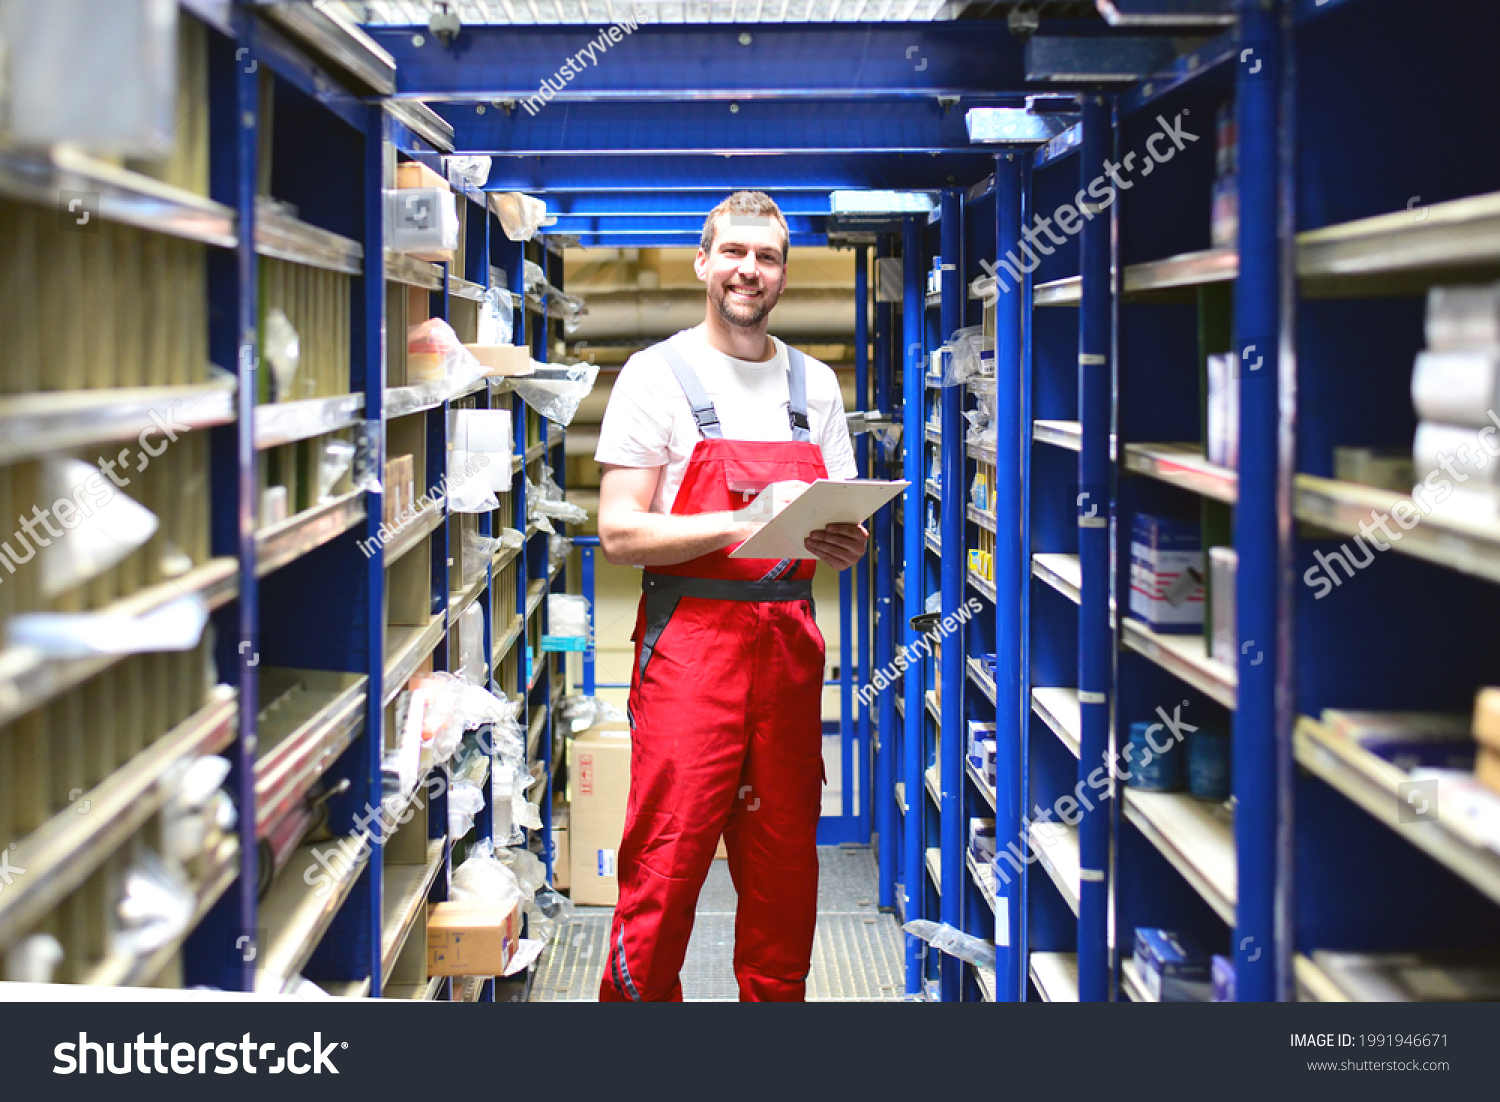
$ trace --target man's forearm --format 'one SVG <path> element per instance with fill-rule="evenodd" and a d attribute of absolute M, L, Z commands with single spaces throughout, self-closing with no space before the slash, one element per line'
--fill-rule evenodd
<path fill-rule="evenodd" d="M 620 515 L 601 517 L 600 530 L 601 546 L 608 561 L 618 565 L 653 566 L 675 565 L 725 547 L 733 546 L 748 538 L 758 528 L 756 524 L 737 521 L 731 512 L 678 515 L 633 511 Z"/>

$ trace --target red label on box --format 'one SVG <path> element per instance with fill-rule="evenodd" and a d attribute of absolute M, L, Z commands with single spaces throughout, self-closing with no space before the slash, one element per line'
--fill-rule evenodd
<path fill-rule="evenodd" d="M 594 795 L 593 778 L 593 761 L 592 754 L 584 753 L 579 755 L 579 777 L 580 795 L 589 796 Z"/>

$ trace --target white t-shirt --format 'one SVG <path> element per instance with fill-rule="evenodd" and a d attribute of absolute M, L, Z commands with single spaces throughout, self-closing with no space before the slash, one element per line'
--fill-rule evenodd
<path fill-rule="evenodd" d="M 652 503 L 652 512 L 669 513 L 686 472 L 688 461 L 700 436 L 688 400 L 666 360 L 650 348 L 632 355 L 617 376 L 606 408 L 595 458 L 598 463 L 637 468 L 665 467 Z M 685 356 L 717 412 L 724 437 L 729 440 L 791 441 L 786 345 L 773 337 L 776 356 L 762 363 L 734 359 L 710 347 L 699 327 L 685 331 Z M 820 446 L 829 479 L 852 479 L 858 476 L 836 372 L 821 362 L 805 356 L 810 441 Z"/>

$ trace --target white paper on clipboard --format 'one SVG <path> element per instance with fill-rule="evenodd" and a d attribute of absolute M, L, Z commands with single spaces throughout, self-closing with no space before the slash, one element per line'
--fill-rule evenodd
<path fill-rule="evenodd" d="M 810 559 L 817 558 L 803 544 L 810 533 L 833 523 L 860 524 L 901 493 L 911 484 L 904 480 L 834 480 L 820 479 L 811 483 L 806 490 L 763 527 L 729 554 L 735 558 L 776 559 Z"/>

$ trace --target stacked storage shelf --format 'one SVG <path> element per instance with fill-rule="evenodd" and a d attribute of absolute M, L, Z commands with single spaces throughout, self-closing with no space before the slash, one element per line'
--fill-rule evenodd
<path fill-rule="evenodd" d="M 426 976 L 427 904 L 446 898 L 452 863 L 494 829 L 486 755 L 470 740 L 456 760 L 397 797 L 384 825 L 373 817 L 407 682 L 419 670 L 454 669 L 478 651 L 476 679 L 517 697 L 524 593 L 558 582 L 543 541 L 476 563 L 465 557 L 465 536 L 526 527 L 520 457 L 496 514 L 454 514 L 439 490 L 450 471 L 449 416 L 453 408 L 507 408 L 519 427 L 531 412 L 504 380 L 486 379 L 443 401 L 406 375 L 405 328 L 412 318 L 442 317 L 473 342 L 478 302 L 510 248 L 483 192 L 456 182 L 463 234 L 459 251 L 439 264 L 387 250 L 383 192 L 395 185 L 397 163 L 451 153 L 451 128 L 419 103 L 361 103 L 394 90 L 391 60 L 354 28 L 320 9 L 230 7 L 208 24 L 183 5 L 178 143 L 170 160 L 118 167 L 75 152 L 0 154 L 1 273 L 7 284 L 3 333 L 21 356 L 4 403 L 3 506 L 20 514 L 57 480 L 57 461 L 129 451 L 129 494 L 161 519 L 155 536 L 116 566 L 74 586 L 21 571 L 0 596 L 4 614 L 105 612 L 128 623 L 188 598 L 207 606 L 212 628 L 186 652 L 104 654 L 56 659 L 14 644 L 0 658 L 0 830 L 26 875 L 0 897 L 0 952 L 48 934 L 62 947 L 55 981 L 278 990 L 300 974 L 338 994 L 420 999 L 494 999 L 493 978 L 455 982 Z M 115 936 L 113 918 L 128 877 L 174 843 L 175 793 L 186 765 L 215 753 L 228 759 L 238 830 L 209 836 L 176 870 L 196 899 L 181 933 L 142 952 Z M 445 791 L 459 779 L 481 786 L 487 803 L 469 834 L 450 841 Z M 88 196 L 95 225 L 75 235 L 57 218 L 57 190 Z M 281 358 L 288 323 L 301 350 L 294 373 Z M 429 504 L 403 521 L 390 508 L 425 496 Z M 163 447 L 150 438 L 166 420 L 175 432 Z M 90 324 L 63 318 L 69 298 Z M 546 698 L 525 720 L 545 723 Z"/>
<path fill-rule="evenodd" d="M 1475 828 L 1466 767 L 1425 782 L 1328 721 L 1325 710 L 1446 713 L 1457 719 L 1461 749 L 1478 688 L 1498 683 L 1495 653 L 1480 636 L 1495 608 L 1497 528 L 1492 515 L 1454 508 L 1460 493 L 1475 488 L 1482 507 L 1494 486 L 1486 444 L 1496 395 L 1438 417 L 1414 409 L 1413 366 L 1419 352 L 1445 343 L 1426 294 L 1434 287 L 1492 286 L 1500 259 L 1494 233 L 1500 160 L 1462 118 L 1431 118 L 1418 90 L 1437 86 L 1486 114 L 1500 95 L 1493 68 L 1475 64 L 1481 41 L 1494 37 L 1495 16 L 1440 2 L 1410 36 L 1386 33 L 1393 5 L 1378 0 L 1331 5 L 1295 4 L 1284 28 L 1284 83 L 1297 160 L 1286 193 L 1288 252 L 1281 323 L 1282 378 L 1296 398 L 1283 406 L 1283 431 L 1295 426 L 1295 446 L 1283 455 L 1289 492 L 1283 510 L 1288 596 L 1285 629 L 1294 646 L 1294 685 L 1278 720 L 1294 761 L 1286 793 L 1295 858 L 1285 994 L 1305 999 L 1496 997 L 1472 963 L 1490 960 L 1500 897 L 1494 829 Z M 1339 448 L 1370 448 L 1410 458 L 1419 422 L 1451 422 L 1465 450 L 1446 470 L 1431 456 L 1394 480 L 1346 469 Z M 1381 150 L 1380 134 L 1402 134 L 1422 118 L 1421 148 L 1404 139 Z M 1357 56 L 1343 55 L 1336 43 L 1360 41 Z M 1454 382 L 1443 397 L 1473 389 Z M 1377 904 L 1378 884 L 1395 891 Z"/>

